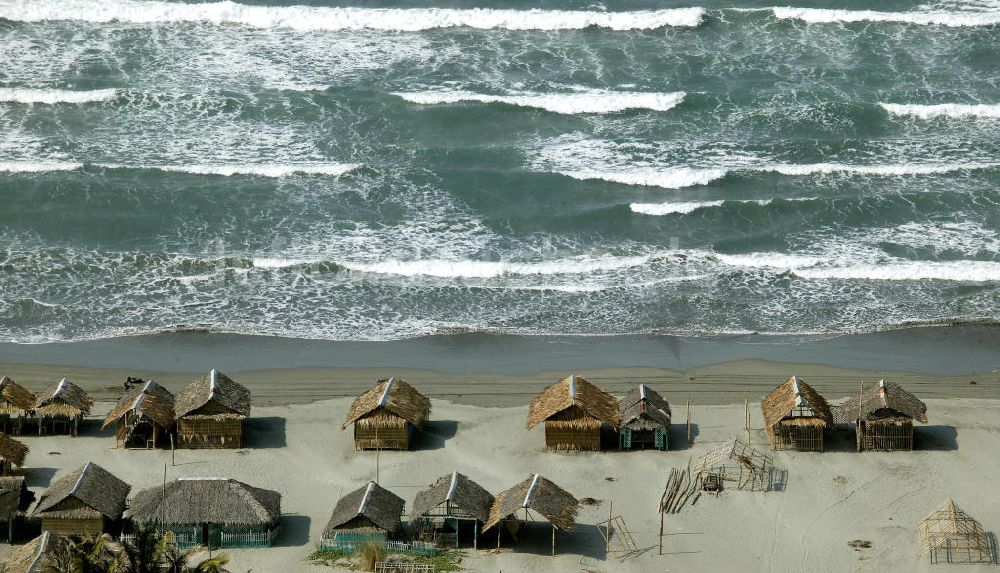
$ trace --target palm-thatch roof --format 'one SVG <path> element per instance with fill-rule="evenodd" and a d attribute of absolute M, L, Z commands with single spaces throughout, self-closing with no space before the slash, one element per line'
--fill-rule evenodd
<path fill-rule="evenodd" d="M 344 429 L 362 418 L 381 413 L 387 413 L 403 419 L 418 428 L 422 427 L 428 418 L 431 408 L 431 401 L 403 379 L 392 377 L 380 381 L 371 389 L 365 392 L 353 401 L 342 427 Z"/>
<path fill-rule="evenodd" d="M 276 526 L 280 520 L 281 508 L 281 494 L 275 491 L 254 487 L 236 480 L 227 478 L 180 478 L 163 485 L 142 490 L 135 495 L 125 517 L 136 523 L 145 524 L 161 523 L 169 525 L 213 523 L 234 526 L 247 526 L 251 527 Z"/>
<path fill-rule="evenodd" d="M 835 421 L 839 423 L 850 423 L 859 419 L 906 416 L 922 423 L 927 423 L 926 404 L 897 384 L 880 379 L 878 384 L 864 390 L 861 394 L 849 397 L 835 405 L 831 407 Z"/>
<path fill-rule="evenodd" d="M 344 496 L 337 502 L 330 519 L 323 532 L 323 537 L 331 537 L 339 529 L 347 527 L 373 527 L 389 532 L 394 532 L 398 530 L 405 503 L 403 499 L 372 481 Z"/>
<path fill-rule="evenodd" d="M 490 510 L 495 500 L 494 496 L 477 483 L 461 473 L 454 473 L 442 476 L 431 485 L 417 493 L 413 506 L 412 519 L 418 519 L 443 504 L 456 507 L 466 514 L 476 518 L 481 522 L 485 523 L 489 517 Z"/>
<path fill-rule="evenodd" d="M 784 383 L 778 386 L 762 400 L 761 406 L 766 426 L 771 427 L 787 417 L 791 416 L 793 411 L 811 410 L 813 416 L 829 426 L 833 423 L 832 413 L 826 400 L 814 388 L 793 376 Z"/>
<path fill-rule="evenodd" d="M 74 417 L 89 414 L 94 402 L 93 398 L 84 390 L 66 378 L 62 378 L 57 384 L 38 394 L 34 406 L 35 413 L 40 416 L 63 416 Z"/>
<path fill-rule="evenodd" d="M 161 427 L 170 429 L 174 424 L 174 396 L 167 390 L 155 382 L 151 380 L 139 386 L 135 386 L 125 393 L 108 415 L 102 425 L 102 430 L 124 416 L 128 412 L 137 412 L 148 418 Z"/>
<path fill-rule="evenodd" d="M 0 477 L 0 520 L 9 520 L 14 514 L 26 512 L 35 498 L 34 493 L 29 490 L 26 485 L 24 476 L 16 476 L 14 477 Z"/>
<path fill-rule="evenodd" d="M 92 462 L 87 463 L 53 482 L 42 494 L 39 502 L 32 515 L 38 517 L 44 517 L 62 519 L 95 519 L 101 516 L 116 520 L 122 516 L 131 486 L 121 480 L 100 466 Z"/>
<path fill-rule="evenodd" d="M 572 532 L 575 527 L 575 521 L 579 508 L 579 503 L 575 497 L 552 482 L 537 473 L 522 482 L 498 494 L 490 512 L 490 516 L 483 529 L 488 530 L 521 509 L 531 509 L 543 516 L 561 531 Z"/>
<path fill-rule="evenodd" d="M 641 383 L 637 388 L 631 390 L 620 400 L 620 407 L 621 427 L 637 430 L 652 430 L 658 427 L 669 427 L 671 423 L 671 411 L 668 402 L 657 392 Z"/>
<path fill-rule="evenodd" d="M 250 391 L 224 374 L 214 369 L 200 377 L 183 389 L 176 399 L 175 410 L 177 419 L 196 416 L 202 416 L 221 419 L 226 418 L 245 418 L 250 416 L 252 398 Z"/>
<path fill-rule="evenodd" d="M 529 408 L 528 429 L 562 412 L 575 406 L 586 416 L 618 428 L 620 419 L 618 399 L 579 376 L 571 375 L 544 389 L 531 403 Z"/>
<path fill-rule="evenodd" d="M 17 416 L 26 414 L 34 408 L 36 397 L 32 392 L 16 383 L 11 377 L 4 376 L 0 381 L 0 414 L 4 414 Z"/>
<path fill-rule="evenodd" d="M 23 467 L 26 457 L 29 452 L 28 446 L 17 440 L 5 434 L 0 433 L 0 457 L 15 466 L 19 467 Z"/>
<path fill-rule="evenodd" d="M 4 573 L 39 573 L 46 570 L 46 566 L 50 564 L 53 555 L 67 553 L 70 544 L 68 540 L 53 532 L 46 531 L 36 538 L 12 551 L 0 571 Z"/>

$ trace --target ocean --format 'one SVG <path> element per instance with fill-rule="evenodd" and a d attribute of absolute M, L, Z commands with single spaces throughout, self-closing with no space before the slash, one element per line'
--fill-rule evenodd
<path fill-rule="evenodd" d="M 396 340 L 436 334 L 604 335 L 837 334 L 956 322 L 1000 321 L 1000 2 L 798 2 L 794 8 L 766 3 L 553 0 L 185 3 L 154 0 L 0 0 L 0 342 L 71 341 L 184 329 L 344 341 Z"/>

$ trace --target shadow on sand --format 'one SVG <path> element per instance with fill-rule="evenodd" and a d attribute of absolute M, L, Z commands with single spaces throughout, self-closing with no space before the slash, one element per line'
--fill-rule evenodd
<path fill-rule="evenodd" d="M 245 428 L 245 447 L 249 449 L 266 449 L 287 447 L 286 428 L 287 422 L 285 417 L 254 417 L 246 419 Z"/>
<path fill-rule="evenodd" d="M 47 488 L 51 483 L 54 477 L 57 472 L 57 468 L 43 467 L 33 467 L 24 469 L 25 482 L 28 487 L 32 487 Z"/>
<path fill-rule="evenodd" d="M 295 514 L 283 514 L 281 517 L 281 531 L 274 544 L 275 547 L 294 547 L 307 545 L 309 542 L 309 537 L 311 522 L 311 518 L 307 516 Z"/>
<path fill-rule="evenodd" d="M 939 451 L 951 451 L 958 450 L 957 436 L 957 432 L 956 428 L 952 426 L 931 425 L 919 426 L 914 428 L 914 449 L 918 450 Z"/>
<path fill-rule="evenodd" d="M 575 530 L 571 533 L 556 531 L 555 551 L 556 555 L 576 555 L 602 561 L 608 557 L 605 551 L 605 542 L 602 532 L 604 528 L 589 524 L 577 523 Z M 552 525 L 546 521 L 530 521 L 525 523 L 518 535 L 518 542 L 511 542 L 506 534 L 502 537 L 501 544 L 502 550 L 511 550 L 518 553 L 525 553 L 537 555 L 548 556 L 552 555 Z"/>
<path fill-rule="evenodd" d="M 690 443 L 688 440 L 687 425 L 686 422 L 670 426 L 669 441 L 668 447 L 669 451 L 679 451 L 690 450 L 697 442 L 697 438 L 699 434 L 699 427 L 697 423 L 691 422 L 691 438 Z"/>
<path fill-rule="evenodd" d="M 416 434 L 412 447 L 413 450 L 434 450 L 444 448 L 447 441 L 456 435 L 459 422 L 451 420 L 433 420 L 426 422 L 421 432 Z"/>

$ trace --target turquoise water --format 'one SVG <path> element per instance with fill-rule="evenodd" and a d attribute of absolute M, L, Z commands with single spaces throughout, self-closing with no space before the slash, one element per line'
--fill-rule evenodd
<path fill-rule="evenodd" d="M 894 3 L 892 11 L 870 12 L 868 2 L 798 2 L 798 8 L 773 8 L 770 3 L 517 1 L 425 3 L 406 1 L 357 4 L 189 3 L 124 0 L 0 0 L 0 340 L 24 342 L 92 338 L 184 328 L 342 340 L 382 340 L 458 331 L 551 334 L 851 332 L 944 321 L 1000 320 L 1000 2 Z"/>

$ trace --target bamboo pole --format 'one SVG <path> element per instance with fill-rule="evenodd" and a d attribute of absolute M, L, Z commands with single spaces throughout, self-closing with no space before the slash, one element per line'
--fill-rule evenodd
<path fill-rule="evenodd" d="M 857 451 L 861 451 L 863 439 L 861 432 L 862 403 L 863 399 L 864 382 L 861 378 L 860 386 L 858 412 L 856 420 L 856 445 Z"/>
<path fill-rule="evenodd" d="M 691 400 L 687 400 L 687 441 L 690 445 L 692 441 L 691 422 Z"/>
<path fill-rule="evenodd" d="M 745 399 L 744 423 L 746 435 L 746 441 L 749 446 L 751 442 L 750 431 L 750 423 L 749 404 L 749 400 Z"/>
<path fill-rule="evenodd" d="M 658 554 L 661 555 L 664 553 L 662 552 L 663 546 L 663 540 L 664 518 L 664 513 L 661 507 L 660 513 L 660 517 L 659 540 L 659 547 Z"/>
<path fill-rule="evenodd" d="M 613 500 L 609 500 L 609 516 L 606 529 L 606 554 L 610 552 L 611 525 L 611 523 L 613 516 Z"/>
<path fill-rule="evenodd" d="M 555 528 L 554 524 L 551 524 L 551 553 L 553 557 L 555 554 L 555 536 L 556 538 Z"/>

